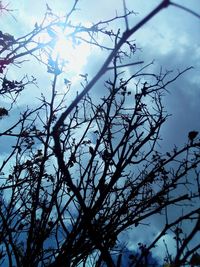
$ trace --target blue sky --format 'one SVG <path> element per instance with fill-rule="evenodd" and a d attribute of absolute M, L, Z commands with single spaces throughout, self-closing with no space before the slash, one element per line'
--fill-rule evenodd
<path fill-rule="evenodd" d="M 164 140 L 161 145 L 162 150 L 167 150 L 175 144 L 180 145 L 187 142 L 187 135 L 190 130 L 200 130 L 200 122 L 199 124 L 200 113 L 200 20 L 190 14 L 187 13 L 174 7 L 169 7 L 161 12 L 137 32 L 132 38 L 136 40 L 136 44 L 141 49 L 136 53 L 135 60 L 143 60 L 148 63 L 155 59 L 154 65 L 150 68 L 155 72 L 160 70 L 161 65 L 164 70 L 181 70 L 192 65 L 194 69 L 188 72 L 171 85 L 169 89 L 170 93 L 165 100 L 166 106 L 168 113 L 173 114 L 169 119 L 163 128 L 162 135 Z M 4 32 L 10 33 L 17 37 L 24 34 L 33 29 L 35 22 L 40 22 L 46 10 L 46 2 L 56 12 L 63 14 L 70 8 L 73 1 L 59 0 L 61 1 L 49 0 L 46 1 L 40 0 L 31 1 L 27 0 L 9 0 L 9 8 L 14 10 L 12 14 L 16 19 L 6 13 L 0 14 L 0 29 Z M 122 0 L 103 0 L 99 1 L 89 0 L 81 0 L 78 5 L 79 9 L 74 13 L 73 17 L 74 21 L 88 24 L 113 17 L 117 14 L 122 14 Z M 88 73 L 90 79 L 94 74 L 103 61 L 105 55 L 99 50 L 93 49 L 89 49 L 85 52 L 85 56 L 77 69 L 67 70 L 67 78 L 72 79 L 74 75 L 78 78 L 75 81 L 75 86 L 77 90 L 81 90 L 79 83 L 78 77 L 80 73 Z M 38 79 L 38 88 L 34 88 L 28 95 L 24 94 L 19 100 L 19 104 L 16 108 L 19 112 L 22 106 L 32 103 L 32 97 L 37 96 L 41 86 L 45 84 L 44 93 L 48 94 L 48 88 L 51 84 L 51 81 L 43 66 L 34 67 L 27 61 L 26 69 L 27 73 L 33 73 Z M 127 8 L 137 13 L 129 19 L 130 26 L 134 25 L 139 21 L 161 1 L 154 0 L 150 1 L 144 0 L 127 0 Z M 200 14 L 200 7 L 199 0 L 174 0 L 174 2 L 184 5 Z M 24 74 L 24 69 L 19 69 L 15 67 L 10 70 L 10 75 L 17 75 Z M 120 21 L 113 25 L 114 28 L 124 27 L 124 21 Z M 153 229 L 153 235 L 157 232 L 160 222 L 155 222 Z M 129 232 L 129 241 L 134 237 L 137 241 L 138 234 Z M 97 97 L 101 88 L 97 86 L 93 93 Z M 6 145 L 0 144 L 0 150 L 6 153 Z M 16 117 L 12 115 L 8 120 L 15 121 Z M 131 73 L 133 67 L 127 69 L 127 73 Z M 6 128 L 8 122 L 3 122 Z M 64 88 L 61 82 L 60 87 Z M 131 240 L 129 244 L 131 248 Z"/>
<path fill-rule="evenodd" d="M 185 12 L 174 7 L 170 7 L 162 11 L 132 37 L 136 40 L 137 46 L 141 48 L 141 52 L 137 53 L 136 57 L 148 63 L 154 59 L 155 61 L 153 68 L 159 70 L 161 65 L 164 69 L 172 70 L 182 69 L 188 66 L 194 66 L 194 69 L 179 79 L 172 87 L 168 103 L 168 108 L 169 112 L 174 114 L 173 118 L 171 119 L 174 123 L 171 128 L 169 138 L 173 139 L 176 133 L 173 130 L 173 126 L 176 125 L 177 136 L 180 136 L 183 131 L 187 132 L 191 128 L 199 127 L 196 122 L 199 115 L 197 107 L 200 94 L 199 90 L 200 74 L 200 23 L 198 19 Z M 9 1 L 9 7 L 14 10 L 13 15 L 16 17 L 17 21 L 7 14 L 1 16 L 1 28 L 8 32 L 13 33 L 16 37 L 32 29 L 36 21 L 39 22 L 42 18 L 46 9 L 46 1 L 52 9 L 61 14 L 68 9 L 73 1 L 55 1 L 51 0 L 47 1 L 39 0 L 34 2 L 30 1 L 18 0 L 20 1 Z M 122 1 L 107 1 L 103 0 L 99 2 L 88 0 L 83 0 L 78 5 L 79 9 L 74 15 L 74 21 L 95 22 L 115 16 L 116 12 L 122 12 Z M 132 16 L 130 20 L 130 25 L 134 25 L 149 12 L 153 8 L 160 2 L 155 0 L 149 1 L 141 0 L 135 1 L 127 1 L 127 8 L 137 13 L 136 16 Z M 85 64 L 85 70 L 92 76 L 96 70 L 96 66 L 101 64 L 102 58 L 102 54 L 99 50 L 95 55 L 95 59 L 92 55 Z M 180 0 L 175 3 L 182 4 L 195 11 L 200 12 L 199 0 L 192 0 L 188 1 Z M 120 20 L 115 27 L 124 26 L 124 22 Z M 184 112 L 184 118 L 181 116 Z"/>

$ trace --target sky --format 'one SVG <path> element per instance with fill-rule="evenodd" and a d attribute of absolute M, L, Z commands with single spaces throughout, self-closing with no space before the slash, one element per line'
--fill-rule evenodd
<path fill-rule="evenodd" d="M 193 65 L 193 69 L 183 75 L 168 88 L 170 92 L 165 99 L 166 107 L 169 114 L 172 114 L 162 129 L 162 133 L 163 141 L 160 148 L 166 151 L 172 148 L 174 144 L 179 145 L 187 142 L 187 135 L 190 130 L 195 130 L 200 131 L 200 65 L 200 20 L 182 10 L 172 7 L 163 10 L 131 37 L 136 43 L 139 50 L 136 54 L 135 60 L 144 60 L 146 64 L 154 60 L 154 65 L 150 67 L 152 71 L 158 72 L 161 66 L 164 70 L 172 70 L 175 72 Z M 40 22 L 46 10 L 46 2 L 56 13 L 63 14 L 70 8 L 73 1 L 59 0 L 61 1 L 49 0 L 45 1 L 41 0 L 34 1 L 24 0 L 3 0 L 2 3 L 9 3 L 9 8 L 13 10 L 12 14 L 15 18 L 5 12 L 0 13 L 0 30 L 10 33 L 17 37 L 22 35 L 33 29 L 35 23 Z M 117 14 L 122 14 L 122 0 L 103 0 L 99 1 L 89 0 L 80 0 L 77 10 L 72 18 L 77 22 L 88 24 L 113 17 Z M 91 79 L 105 58 L 105 56 L 101 51 L 87 47 L 83 47 L 80 51 L 77 59 L 72 56 L 72 67 L 66 71 L 67 78 L 71 79 L 76 76 L 74 83 L 77 84 L 77 90 L 81 90 L 79 85 L 80 80 L 79 73 L 88 73 Z M 43 65 L 33 69 L 31 64 L 27 63 L 26 71 L 34 74 L 38 79 L 38 88 L 34 88 L 28 97 L 21 97 L 16 114 L 19 114 L 21 107 L 26 105 L 32 102 L 32 97 L 37 96 L 39 88 L 45 84 L 44 92 L 48 93 L 48 88 L 51 84 L 48 74 L 44 72 Z M 127 9 L 136 12 L 129 20 L 130 26 L 133 26 L 138 22 L 156 6 L 161 1 L 155 0 L 127 0 Z M 180 4 L 191 9 L 200 14 L 200 4 L 199 0 L 174 0 L 175 3 Z M 125 26 L 124 20 L 120 20 L 112 25 L 115 29 Z M 10 75 L 17 75 L 24 71 L 24 69 L 15 68 L 10 71 Z M 6 153 L 6 145 L 0 143 L 0 148 L 1 152 Z M 98 97 L 101 88 L 97 86 L 93 93 Z M 155 235 L 160 222 L 155 223 Z M 135 69 L 131 67 L 126 71 L 130 73 Z M 7 122 L 3 121 L 1 127 L 7 126 Z M 12 116 L 9 120 L 15 121 L 16 117 Z M 130 231 L 129 239 L 133 239 L 133 235 Z M 74 53 L 73 47 L 69 53 Z M 5 100 L 0 99 L 3 104 Z M 135 239 L 139 238 L 134 234 Z"/>
<path fill-rule="evenodd" d="M 200 21 L 195 17 L 185 12 L 174 7 L 170 7 L 162 11 L 137 32 L 132 36 L 136 41 L 137 46 L 142 49 L 136 55 L 136 59 L 144 60 L 146 64 L 155 59 L 154 69 L 158 71 L 161 66 L 165 69 L 170 70 L 181 70 L 186 67 L 193 66 L 193 70 L 187 73 L 171 86 L 167 104 L 168 112 L 173 115 L 165 126 L 163 134 L 173 143 L 174 138 L 178 137 L 177 141 L 181 143 L 185 140 L 187 133 L 190 129 L 199 129 L 198 120 L 200 113 L 198 106 L 200 102 L 200 92 L 199 88 L 200 78 Z M 46 1 L 51 8 L 60 14 L 65 13 L 71 6 L 72 1 L 67 1 L 62 0 L 58 1 L 49 0 L 49 1 L 38 0 L 33 3 L 29 1 L 21 0 L 15 1 L 9 0 L 9 8 L 15 10 L 11 13 L 15 16 L 16 21 L 9 15 L 5 13 L 1 15 L 0 27 L 5 31 L 18 36 L 31 30 L 34 26 L 35 22 L 39 22 L 42 18 L 46 10 Z M 79 9 L 74 15 L 74 20 L 87 23 L 95 22 L 115 16 L 116 13 L 122 12 L 122 0 L 112 1 L 101 0 L 97 5 L 96 1 L 88 0 L 80 0 L 78 7 Z M 83 71 L 88 72 L 91 79 L 98 67 L 96 66 L 100 66 L 102 61 L 102 55 L 101 51 L 95 51 L 95 59 L 89 48 L 85 53 L 79 52 L 78 56 L 85 54 L 80 60 L 82 64 L 75 64 L 75 72 L 81 72 L 83 67 Z M 155 0 L 149 1 L 141 0 L 129 1 L 127 3 L 127 9 L 135 11 L 136 15 L 132 16 L 129 22 L 130 26 L 134 25 L 156 6 L 161 1 Z M 200 11 L 199 0 L 176 0 L 175 2 L 183 5 L 197 12 Z M 114 27 L 124 26 L 124 21 L 119 21 Z M 44 73 L 41 78 L 42 84 L 44 77 Z M 14 69 L 15 73 L 19 70 Z M 81 65 L 76 69 L 78 65 Z"/>

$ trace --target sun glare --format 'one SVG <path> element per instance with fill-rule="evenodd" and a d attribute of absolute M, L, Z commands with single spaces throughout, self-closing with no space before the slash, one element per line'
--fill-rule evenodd
<path fill-rule="evenodd" d="M 72 72 L 80 73 L 87 61 L 87 59 L 91 51 L 90 52 L 90 47 L 88 44 L 80 42 L 81 43 L 75 44 L 72 40 L 68 39 L 63 35 L 65 34 L 58 34 L 56 43 L 52 53 L 52 57 L 54 58 L 58 56 L 59 60 L 60 60 L 66 63 L 65 64 L 64 68 Z"/>

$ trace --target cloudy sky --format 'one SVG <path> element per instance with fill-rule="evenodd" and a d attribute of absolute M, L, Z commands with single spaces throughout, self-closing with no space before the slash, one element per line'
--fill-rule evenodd
<path fill-rule="evenodd" d="M 192 65 L 194 68 L 185 74 L 169 87 L 170 94 L 166 98 L 166 110 L 172 115 L 163 128 L 162 133 L 164 141 L 162 144 L 164 150 L 169 149 L 169 145 L 177 144 L 178 145 L 187 142 L 187 135 L 190 130 L 200 130 L 200 57 L 200 20 L 182 10 L 172 7 L 170 7 L 162 11 L 137 32 L 132 36 L 140 50 L 136 53 L 135 60 L 143 60 L 148 63 L 155 59 L 152 71 L 159 71 L 161 65 L 164 70 L 181 70 Z M 63 15 L 69 10 L 73 1 L 59 0 L 37 0 L 33 1 L 25 0 L 3 0 L 2 3 L 9 3 L 9 8 L 13 10 L 12 14 L 15 18 L 5 12 L 0 13 L 0 30 L 7 32 L 17 37 L 25 34 L 34 28 L 35 23 L 41 21 L 46 10 L 46 2 L 51 7 L 54 12 Z M 123 5 L 121 0 L 103 0 L 99 1 L 89 0 L 80 0 L 78 6 L 79 10 L 76 11 L 72 18 L 77 23 L 81 22 L 90 25 L 90 23 L 111 18 L 123 13 L 122 9 Z M 91 50 L 87 47 L 83 47 L 76 60 L 77 64 L 71 63 L 74 64 L 69 71 L 69 80 L 73 75 L 77 76 L 81 73 L 89 73 L 90 79 L 104 60 L 104 56 L 101 51 Z M 133 10 L 136 14 L 129 19 L 130 26 L 134 26 L 138 22 L 156 6 L 161 1 L 155 0 L 127 0 L 127 10 Z M 26 71 L 34 74 L 38 79 L 38 88 L 45 84 L 46 90 L 52 82 L 42 66 L 40 66 L 34 70 L 31 65 L 27 63 Z M 200 4 L 199 0 L 174 0 L 174 2 L 189 8 L 200 14 Z M 19 110 L 20 112 L 20 105 L 25 105 L 30 102 L 30 93 L 29 97 L 20 99 Z M 16 68 L 10 71 L 10 75 L 19 74 L 25 70 Z M 119 21 L 112 26 L 116 29 L 120 27 L 124 28 L 124 21 Z M 39 89 L 35 88 L 31 93 L 33 96 L 38 94 Z M 1 152 L 7 148 L 3 144 L 0 144 Z M 11 122 L 15 121 L 15 117 L 11 117 Z M 102 89 L 97 88 L 96 94 Z M 130 74 L 132 69 L 127 70 Z"/>
<path fill-rule="evenodd" d="M 141 50 L 136 55 L 136 60 L 144 60 L 146 64 L 155 59 L 155 63 L 152 69 L 158 71 L 161 66 L 165 69 L 170 70 L 181 70 L 186 67 L 193 65 L 194 69 L 188 72 L 170 87 L 170 94 L 167 100 L 167 108 L 169 113 L 173 115 L 163 130 L 164 136 L 171 142 L 183 142 L 187 136 L 187 132 L 191 129 L 199 129 L 200 125 L 198 120 L 200 113 L 199 107 L 200 101 L 200 20 L 190 14 L 174 7 L 170 7 L 162 11 L 131 37 L 136 40 L 136 44 Z M 0 24 L 3 31 L 8 32 L 17 37 L 24 34 L 33 29 L 35 22 L 39 23 L 42 19 L 46 10 L 46 2 L 57 14 L 65 14 L 70 8 L 73 1 L 66 1 L 62 0 L 58 1 L 51 0 L 43 1 L 44 0 L 30 1 L 21 0 L 15 1 L 13 0 L 7 1 L 2 1 L 9 4 L 8 8 L 13 9 L 12 14 L 15 16 L 16 20 L 5 12 L 1 14 L 1 19 Z M 86 23 L 96 22 L 113 17 L 117 14 L 122 14 L 122 0 L 101 1 L 85 0 L 80 0 L 78 6 L 79 10 L 75 12 L 73 18 L 75 22 Z M 74 71 L 72 75 L 76 72 L 88 72 L 91 79 L 103 59 L 101 51 L 95 51 L 95 58 L 89 49 L 83 47 L 83 50 L 79 52 L 78 56 L 80 59 L 78 63 L 74 65 Z M 138 22 L 156 6 L 161 1 L 155 0 L 148 1 L 144 0 L 127 0 L 127 9 L 135 12 L 136 15 L 131 16 L 129 23 L 131 27 Z M 200 13 L 200 7 L 199 0 L 176 0 L 175 3 L 181 4 L 199 13 Z M 39 86 L 47 77 L 45 73 L 39 73 L 30 67 L 35 76 L 39 76 Z M 113 27 L 124 27 L 124 21 L 118 21 Z M 15 68 L 14 73 L 20 71 Z"/>

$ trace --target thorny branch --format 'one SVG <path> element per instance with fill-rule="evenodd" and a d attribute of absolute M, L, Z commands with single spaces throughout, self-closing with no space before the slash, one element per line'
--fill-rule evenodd
<path fill-rule="evenodd" d="M 9 138 L 13 140 L 9 150 L 0 167 L 1 182 L 0 205 L 0 239 L 1 245 L 0 260 L 2 264 L 7 260 L 9 266 L 77 266 L 81 263 L 85 265 L 90 261 L 92 266 L 120 266 L 124 254 L 123 243 L 118 236 L 131 227 L 136 230 L 146 224 L 146 220 L 156 216 L 165 219 L 161 233 L 149 244 L 139 244 L 139 254 L 132 252 L 128 266 L 147 266 L 150 253 L 164 235 L 170 231 L 175 235 L 177 253 L 174 258 L 168 253 L 167 261 L 179 267 L 186 263 L 197 262 L 199 245 L 194 246 L 191 241 L 197 236 L 199 229 L 199 210 L 196 206 L 199 199 L 199 186 L 200 144 L 197 130 L 189 132 L 187 143 L 180 148 L 175 147 L 170 152 L 162 152 L 157 149 L 160 137 L 160 130 L 168 117 L 162 102 L 168 86 L 191 68 L 187 68 L 169 77 L 170 72 L 156 74 L 146 70 L 152 63 L 140 68 L 128 77 L 124 77 L 122 70 L 128 66 L 139 65 L 144 61 L 123 64 L 122 55 L 127 55 L 122 49 L 124 44 L 128 45 L 133 56 L 137 48 L 129 39 L 134 33 L 165 8 L 172 6 L 182 9 L 199 18 L 199 15 L 189 9 L 167 0 L 163 1 L 135 26 L 129 29 L 129 17 L 133 12 L 127 10 L 126 1 L 123 1 L 124 15 L 96 23 L 89 27 L 73 24 L 70 19 L 77 8 L 78 1 L 76 0 L 64 18 L 59 18 L 48 5 L 44 20 L 40 24 L 36 23 L 34 30 L 18 39 L 11 35 L 0 32 L 0 62 L 1 96 L 10 96 L 12 103 L 10 109 L 0 107 L 0 119 L 5 119 L 12 111 L 17 99 L 13 95 L 18 95 L 31 83 L 35 83 L 35 78 L 29 79 L 28 76 L 19 81 L 9 79 L 4 74 L 6 68 L 13 64 L 23 65 L 23 61 L 19 63 L 17 59 L 32 55 L 41 63 L 46 64 L 48 73 L 54 77 L 49 96 L 40 95 L 40 105 L 36 108 L 26 110 L 15 123 L 0 132 L 0 138 Z M 65 81 L 65 85 L 68 89 L 62 96 L 57 91 L 59 76 L 62 72 L 58 57 L 54 60 L 50 57 L 57 37 L 57 31 L 60 26 L 64 35 L 67 27 L 73 30 L 66 37 L 86 42 L 111 52 L 93 79 L 89 83 L 86 75 L 81 75 L 84 79 L 83 90 L 68 106 L 68 98 L 71 85 L 70 81 Z M 89 94 L 96 84 L 109 70 L 110 78 L 103 83 L 106 90 L 105 95 L 97 101 Z M 123 33 L 107 30 L 106 25 L 120 19 L 125 19 L 126 28 Z M 182 207 L 182 215 L 170 221 L 170 208 Z M 113 46 L 104 46 L 98 42 L 97 33 L 107 36 Z M 185 231 L 179 226 L 191 221 L 191 232 Z M 49 34 L 49 41 L 41 42 L 39 37 L 41 33 Z M 88 37 L 83 38 L 80 34 L 84 32 Z M 9 191 L 9 199 L 4 198 Z M 46 22 L 50 15 L 51 22 Z M 195 179 L 190 178 L 195 173 Z M 133 80 L 135 85 L 130 85 Z"/>

